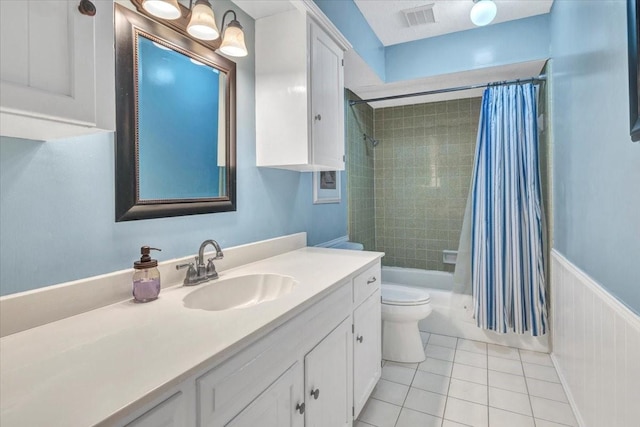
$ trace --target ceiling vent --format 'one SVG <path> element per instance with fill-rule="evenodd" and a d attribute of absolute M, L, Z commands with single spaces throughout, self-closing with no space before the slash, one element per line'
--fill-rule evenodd
<path fill-rule="evenodd" d="M 435 23 L 436 21 L 434 13 L 434 9 L 435 3 L 431 3 L 426 5 L 415 8 L 407 9 L 401 11 L 404 15 L 407 23 L 409 27 L 413 27 L 418 26 Z"/>

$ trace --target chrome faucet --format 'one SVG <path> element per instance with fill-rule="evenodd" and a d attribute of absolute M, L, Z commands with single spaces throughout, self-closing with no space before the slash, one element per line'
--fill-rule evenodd
<path fill-rule="evenodd" d="M 200 246 L 197 257 L 195 259 L 195 268 L 193 263 L 189 263 L 176 266 L 176 269 L 188 268 L 186 276 L 183 282 L 184 286 L 190 286 L 219 278 L 213 260 L 223 259 L 224 255 L 218 243 L 215 240 L 209 239 L 203 242 Z M 213 246 L 216 251 L 215 257 L 209 258 L 207 264 L 204 263 L 204 248 L 210 244 Z"/>

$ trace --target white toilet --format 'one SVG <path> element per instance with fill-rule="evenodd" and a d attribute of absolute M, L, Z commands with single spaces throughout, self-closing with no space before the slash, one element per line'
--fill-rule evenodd
<path fill-rule="evenodd" d="M 383 359 L 399 362 L 410 363 L 425 361 L 425 354 L 418 326 L 418 322 L 428 316 L 432 311 L 429 293 L 423 289 L 403 285 L 389 284 L 383 282 L 381 286 L 382 300 L 382 355 Z"/>

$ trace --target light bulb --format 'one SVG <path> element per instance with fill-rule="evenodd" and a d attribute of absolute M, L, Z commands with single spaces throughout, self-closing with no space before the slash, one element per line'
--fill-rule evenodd
<path fill-rule="evenodd" d="M 483 26 L 487 25 L 492 22 L 495 17 L 497 12 L 497 8 L 495 3 L 491 0 L 477 0 L 473 6 L 470 13 L 470 18 L 473 23 L 477 26 Z"/>

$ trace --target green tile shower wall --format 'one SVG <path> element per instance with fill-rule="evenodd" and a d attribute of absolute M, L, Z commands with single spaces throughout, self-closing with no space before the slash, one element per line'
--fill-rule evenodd
<path fill-rule="evenodd" d="M 376 250 L 375 243 L 374 178 L 374 149 L 371 143 L 364 140 L 364 133 L 372 137 L 374 133 L 373 118 L 373 110 L 368 104 L 361 104 L 350 107 L 347 103 L 346 124 L 347 132 L 346 136 L 347 154 L 348 158 L 347 167 L 348 184 L 347 188 L 348 200 L 348 230 L 350 240 L 364 244 L 365 250 Z M 346 94 L 346 99 L 361 99 L 347 89 Z"/>
<path fill-rule="evenodd" d="M 375 179 L 375 226 L 376 250 L 383 251 L 387 254 L 383 259 L 384 265 L 446 271 L 453 271 L 453 266 L 442 264 L 442 250 L 457 250 L 473 167 L 474 153 L 481 98 L 467 99 L 376 109 L 374 114 L 375 136 L 380 142 L 375 151 L 374 161 Z"/>

